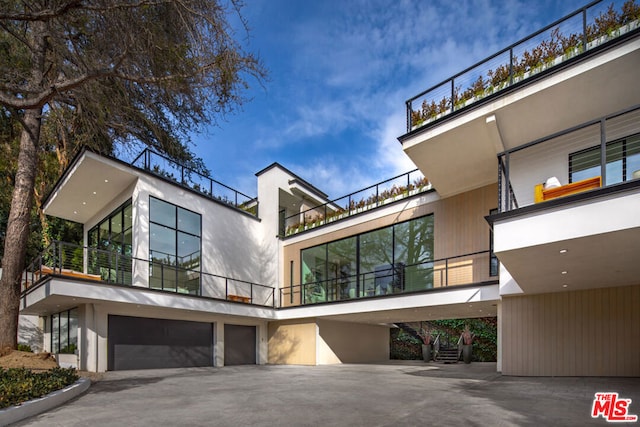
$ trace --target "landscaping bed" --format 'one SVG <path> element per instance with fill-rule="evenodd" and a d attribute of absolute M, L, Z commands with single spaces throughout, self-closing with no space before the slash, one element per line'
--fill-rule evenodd
<path fill-rule="evenodd" d="M 59 390 L 77 381 L 79 377 L 75 369 L 71 368 L 64 369 L 59 367 L 54 357 L 49 353 L 34 353 L 6 348 L 0 351 L 0 409 L 6 408 L 23 403 L 29 400 L 36 399 L 54 391 Z"/>

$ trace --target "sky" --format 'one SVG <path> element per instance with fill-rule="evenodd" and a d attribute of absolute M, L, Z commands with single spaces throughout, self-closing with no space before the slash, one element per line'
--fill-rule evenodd
<path fill-rule="evenodd" d="M 454 1 L 398 0 L 247 0 L 243 12 L 250 28 L 249 34 L 238 32 L 237 37 L 246 49 L 258 55 L 268 70 L 270 78 L 261 84 L 249 78 L 249 88 L 244 94 L 249 100 L 235 113 L 222 118 L 218 124 L 192 136 L 194 152 L 203 159 L 213 178 L 250 196 L 257 195 L 255 173 L 276 161 L 334 198 L 341 196 L 414 169 L 414 165 L 402 151 L 397 138 L 406 132 L 406 100 L 586 4 L 586 0 L 538 1 L 499 0 Z"/>

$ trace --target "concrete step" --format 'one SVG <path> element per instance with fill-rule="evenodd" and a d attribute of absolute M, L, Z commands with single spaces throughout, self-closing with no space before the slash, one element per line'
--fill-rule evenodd
<path fill-rule="evenodd" d="M 458 352 L 457 348 L 441 348 L 439 351 L 438 356 L 436 360 L 437 362 L 446 363 L 457 363 L 458 359 Z"/>

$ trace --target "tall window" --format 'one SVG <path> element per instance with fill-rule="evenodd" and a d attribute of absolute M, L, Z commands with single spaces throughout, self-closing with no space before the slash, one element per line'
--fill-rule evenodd
<path fill-rule="evenodd" d="M 305 302 L 309 303 L 339 300 L 367 296 L 383 295 L 407 291 L 427 289 L 433 287 L 433 263 L 429 262 L 433 259 L 433 215 L 426 216 L 354 236 L 301 250 L 302 285 Z"/>
<path fill-rule="evenodd" d="M 609 185 L 633 179 L 633 173 L 640 170 L 640 133 L 626 138 L 610 142 L 606 144 L 606 181 L 603 185 Z M 569 182 L 576 182 L 585 179 L 601 175 L 601 146 L 596 146 L 570 154 L 569 157 Z"/>
<path fill-rule="evenodd" d="M 107 281 L 130 285 L 132 281 L 131 268 L 132 240 L 132 209 L 131 200 L 128 200 L 95 226 L 88 233 L 88 273 L 101 275 L 102 279 Z"/>
<path fill-rule="evenodd" d="M 50 330 L 51 334 L 51 353 L 65 353 L 74 354 L 77 348 L 78 314 L 77 308 L 75 308 L 70 310 L 51 315 L 51 326 Z"/>
<path fill-rule="evenodd" d="M 198 294 L 200 289 L 201 253 L 201 215 L 155 198 L 150 196 L 150 276 L 149 281 L 152 288 L 174 291 L 179 293 Z"/>

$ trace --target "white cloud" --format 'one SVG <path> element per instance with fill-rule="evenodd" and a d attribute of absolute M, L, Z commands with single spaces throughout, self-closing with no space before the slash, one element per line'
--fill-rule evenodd
<path fill-rule="evenodd" d="M 307 145 L 316 147 L 324 141 L 325 152 L 313 158 L 283 156 L 292 159 L 286 166 L 332 196 L 340 196 L 414 168 L 396 138 L 406 132 L 405 100 L 514 42 L 549 22 L 540 22 L 540 11 L 554 3 L 550 0 L 543 0 L 534 6 L 522 0 L 437 2 L 422 2 L 409 0 L 367 1 L 346 1 L 338 0 L 284 6 L 283 2 L 275 2 L 277 6 L 299 10 L 307 7 L 313 9 L 289 21 L 277 22 L 270 30 L 277 33 L 276 57 L 282 69 L 269 89 L 270 97 L 263 120 L 257 120 L 252 139 L 246 142 L 259 155 L 281 160 L 283 151 Z M 254 16 L 258 17 L 269 9 L 263 2 L 264 10 Z M 254 32 L 257 41 L 261 36 Z"/>

